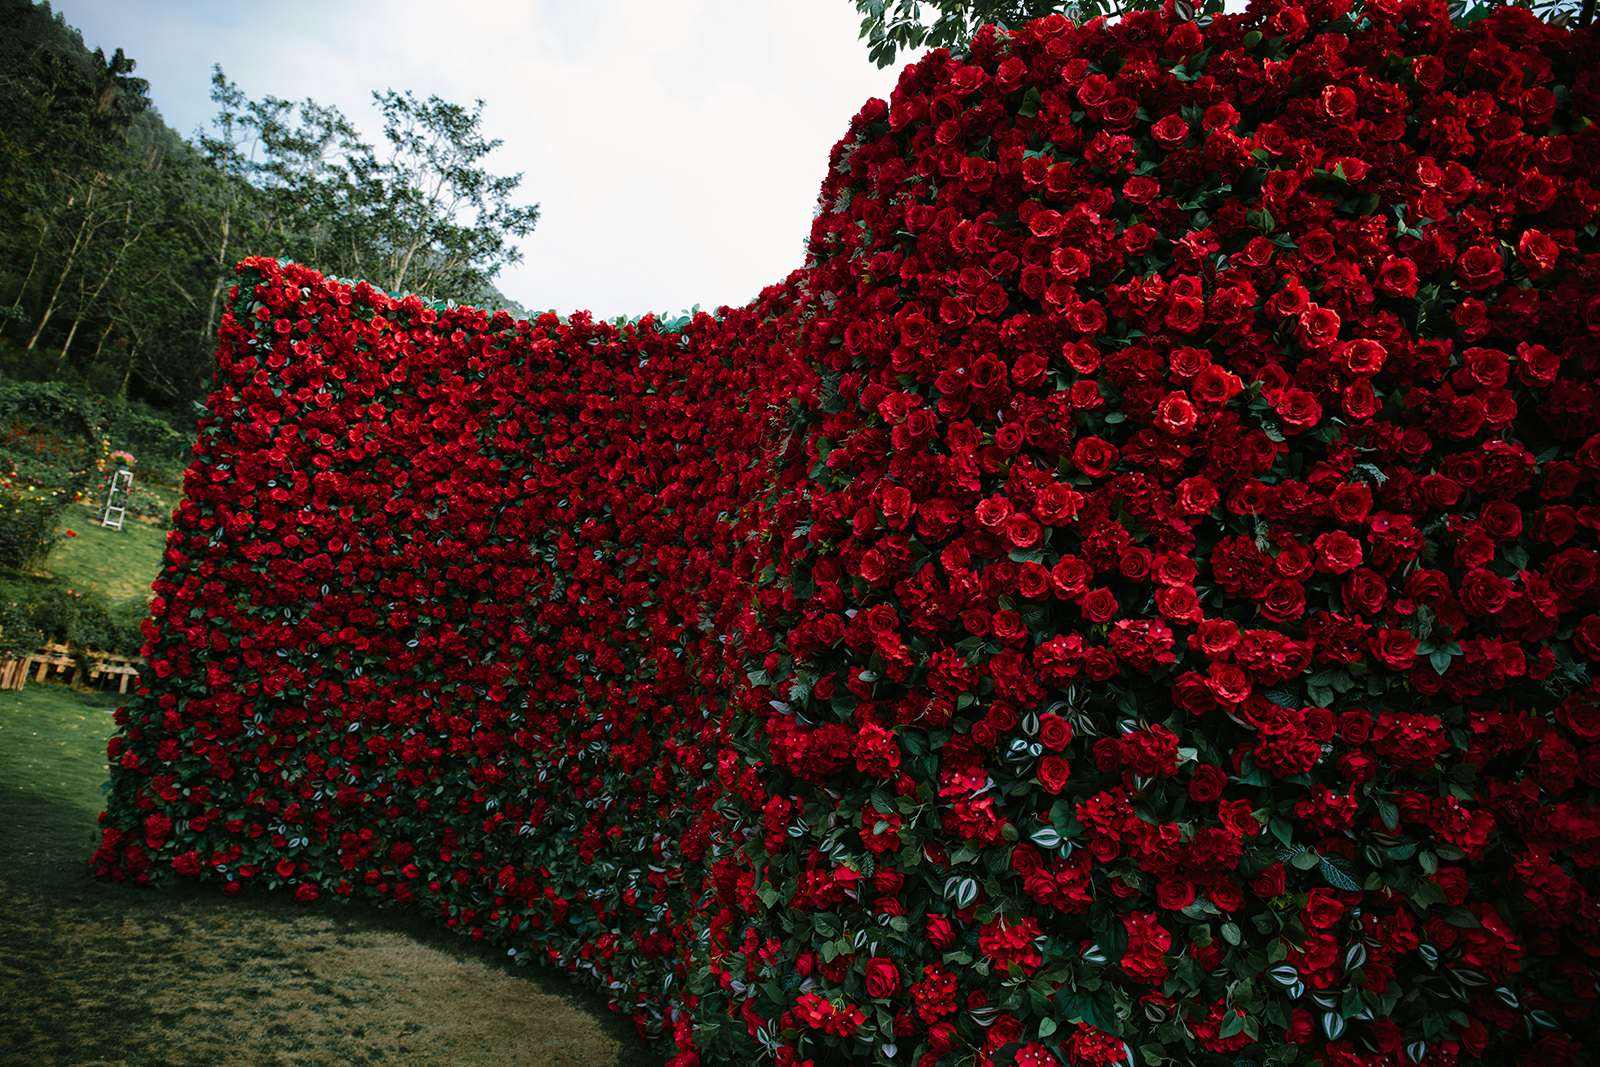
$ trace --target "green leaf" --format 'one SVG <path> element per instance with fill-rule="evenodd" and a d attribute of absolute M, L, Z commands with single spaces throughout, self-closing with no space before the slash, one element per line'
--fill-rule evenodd
<path fill-rule="evenodd" d="M 1319 858 L 1315 852 L 1308 849 L 1296 853 L 1289 861 L 1292 866 L 1299 870 L 1308 871 L 1318 866 Z"/>
<path fill-rule="evenodd" d="M 1375 805 L 1381 821 L 1387 830 L 1394 831 L 1399 828 L 1399 815 L 1397 805 L 1384 800 L 1376 800 Z"/>
<path fill-rule="evenodd" d="M 1360 891 L 1361 885 L 1344 865 L 1342 860 L 1338 860 L 1332 857 L 1320 857 L 1320 870 L 1325 880 L 1333 887 L 1348 892 Z"/>

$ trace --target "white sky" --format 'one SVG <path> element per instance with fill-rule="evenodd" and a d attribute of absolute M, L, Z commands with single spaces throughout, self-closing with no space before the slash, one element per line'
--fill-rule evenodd
<path fill-rule="evenodd" d="M 587 308 L 604 317 L 743 303 L 799 265 L 829 150 L 867 97 L 888 97 L 898 73 L 869 64 L 851 0 L 459 0 L 444 4 L 419 0 L 283 0 L 164 2 L 149 0 L 56 0 L 53 7 L 82 32 L 89 47 L 125 48 L 168 124 L 187 136 L 210 118 L 209 71 L 215 61 L 251 97 L 313 98 L 342 108 L 375 144 L 383 139 L 368 92 L 387 86 L 467 102 L 484 98 L 487 131 L 506 143 L 489 161 L 496 173 L 524 171 L 523 195 L 541 206 L 542 221 L 523 245 L 524 261 L 500 273 L 498 288 L 532 310 Z"/>

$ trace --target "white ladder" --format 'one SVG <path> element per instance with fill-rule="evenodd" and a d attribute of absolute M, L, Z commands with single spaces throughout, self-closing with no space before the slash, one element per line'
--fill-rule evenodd
<path fill-rule="evenodd" d="M 114 472 L 110 481 L 107 499 L 102 519 L 102 526 L 122 530 L 133 481 L 132 471 L 122 466 Z"/>

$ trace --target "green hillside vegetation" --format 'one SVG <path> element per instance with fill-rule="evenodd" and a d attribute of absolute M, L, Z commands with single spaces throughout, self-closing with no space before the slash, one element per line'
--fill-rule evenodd
<path fill-rule="evenodd" d="M 215 118 L 190 138 L 165 125 L 131 56 L 88 49 L 80 35 L 46 4 L 0 0 L 0 235 L 0 375 L 76 383 L 101 396 L 142 398 L 186 422 L 210 383 L 215 331 L 235 262 L 256 254 L 314 263 L 331 274 L 365 277 L 388 287 L 521 311 L 492 285 L 498 270 L 520 258 L 515 242 L 533 231 L 539 210 L 516 199 L 522 175 L 495 175 L 486 163 L 500 142 L 482 135 L 482 107 L 385 89 L 372 94 L 385 126 L 381 145 L 369 143 L 341 111 L 309 99 L 250 98 L 217 68 L 212 85 Z"/>

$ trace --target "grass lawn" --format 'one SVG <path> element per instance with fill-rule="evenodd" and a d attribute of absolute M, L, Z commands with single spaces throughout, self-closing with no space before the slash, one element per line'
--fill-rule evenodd
<path fill-rule="evenodd" d="M 101 526 L 98 513 L 85 507 L 75 505 L 67 510 L 66 526 L 77 536 L 61 538 L 43 564 L 43 570 L 66 581 L 75 589 L 101 592 L 114 603 L 132 600 L 148 601 L 151 584 L 159 572 L 166 539 L 165 526 L 156 526 L 128 517 L 121 531 Z"/>
<path fill-rule="evenodd" d="M 0 693 L 0 916 L 0 1061 L 7 1063 L 478 1063 L 596 1065 L 648 1062 L 649 1058 L 599 1002 L 573 998 L 563 978 L 503 967 L 497 954 L 397 916 L 327 903 L 306 907 L 271 897 L 229 900 L 208 890 L 153 891 L 94 882 L 86 873 L 106 773 L 104 751 L 116 698 L 31 683 L 22 693 Z"/>

